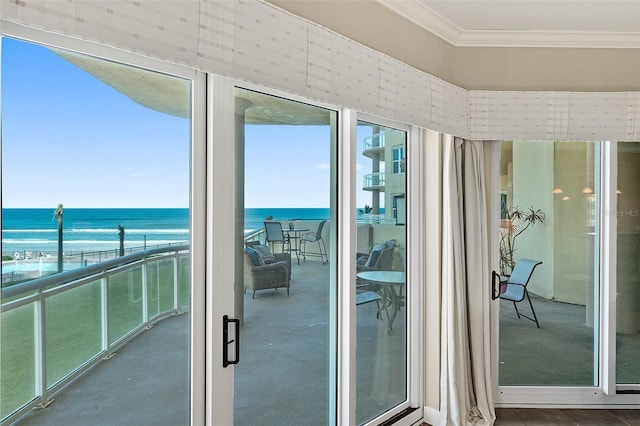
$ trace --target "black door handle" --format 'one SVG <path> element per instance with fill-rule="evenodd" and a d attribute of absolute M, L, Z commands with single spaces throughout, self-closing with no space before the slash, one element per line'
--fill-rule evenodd
<path fill-rule="evenodd" d="M 239 352 L 240 348 L 239 335 L 239 319 L 233 319 L 228 317 L 228 315 L 223 315 L 223 367 L 227 367 L 230 365 L 239 363 Z M 235 359 L 229 360 L 228 346 L 235 342 L 235 352 L 234 350 Z M 233 340 L 229 340 L 229 323 L 234 323 L 235 331 L 235 336 Z"/>
<path fill-rule="evenodd" d="M 491 296 L 492 300 L 495 300 L 500 298 L 501 290 L 501 279 L 499 274 L 494 271 L 492 271 L 492 292 Z M 496 287 L 496 283 L 498 284 Z"/>

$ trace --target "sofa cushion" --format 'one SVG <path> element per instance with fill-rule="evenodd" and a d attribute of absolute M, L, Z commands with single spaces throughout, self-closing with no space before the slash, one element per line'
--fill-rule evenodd
<path fill-rule="evenodd" d="M 254 266 L 264 266 L 265 264 L 261 257 L 259 253 L 251 247 L 245 247 L 245 251 L 249 256 Z"/>
<path fill-rule="evenodd" d="M 258 252 L 262 259 L 264 264 L 269 264 L 274 263 L 277 261 L 276 257 L 272 254 L 267 245 L 263 244 L 259 244 L 261 245 L 257 245 L 253 246 L 253 249 Z"/>

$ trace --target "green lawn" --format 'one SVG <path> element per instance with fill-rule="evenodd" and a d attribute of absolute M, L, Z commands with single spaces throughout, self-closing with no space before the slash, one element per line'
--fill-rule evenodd
<path fill-rule="evenodd" d="M 46 299 L 46 346 L 47 386 L 49 387 L 101 351 L 101 290 L 100 281 L 95 281 Z M 4 418 L 36 396 L 35 381 L 34 303 L 0 314 L 0 418 Z M 109 320 L 109 343 L 114 342 L 142 323 L 142 267 L 137 267 L 109 277 L 108 292 Z M 148 265 L 148 302 L 149 317 L 173 309 L 173 260 L 161 260 Z M 180 260 L 179 306 L 188 306 L 190 298 L 189 291 L 189 259 L 184 258 Z"/>

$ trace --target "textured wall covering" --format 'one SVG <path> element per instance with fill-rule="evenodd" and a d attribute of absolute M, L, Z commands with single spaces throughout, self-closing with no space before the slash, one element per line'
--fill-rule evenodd
<path fill-rule="evenodd" d="M 352 108 L 375 115 L 471 139 L 513 139 L 640 140 L 640 93 L 493 92 L 464 90 L 270 5 L 256 0 L 233 1 L 177 0 L 100 1 L 92 0 L 1 0 L 0 15 L 5 20 L 93 41 L 215 73 L 253 82 L 309 98 Z"/>
<path fill-rule="evenodd" d="M 500 92 L 470 91 L 469 96 L 469 132 L 476 139 L 567 140 L 606 140 L 633 141 L 640 139 L 640 93 L 583 93 L 561 92 Z"/>

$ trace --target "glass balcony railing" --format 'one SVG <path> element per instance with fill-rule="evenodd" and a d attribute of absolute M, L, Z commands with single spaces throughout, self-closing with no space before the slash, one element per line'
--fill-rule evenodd
<path fill-rule="evenodd" d="M 88 366 L 110 357 L 115 350 L 157 320 L 168 315 L 182 313 L 189 305 L 190 257 L 188 244 L 143 251 L 70 271 L 52 275 L 2 288 L 0 311 L 0 370 L 1 380 L 0 417 L 2 424 L 11 423 L 34 407 L 47 407 L 53 393 L 82 373 Z"/>
<path fill-rule="evenodd" d="M 367 174 L 363 176 L 363 189 L 370 188 L 384 188 L 385 184 L 385 174 L 381 172 L 375 173 Z"/>
<path fill-rule="evenodd" d="M 365 151 L 378 148 L 385 148 L 385 133 L 379 133 L 371 136 L 365 137 L 363 140 L 363 150 Z"/>

